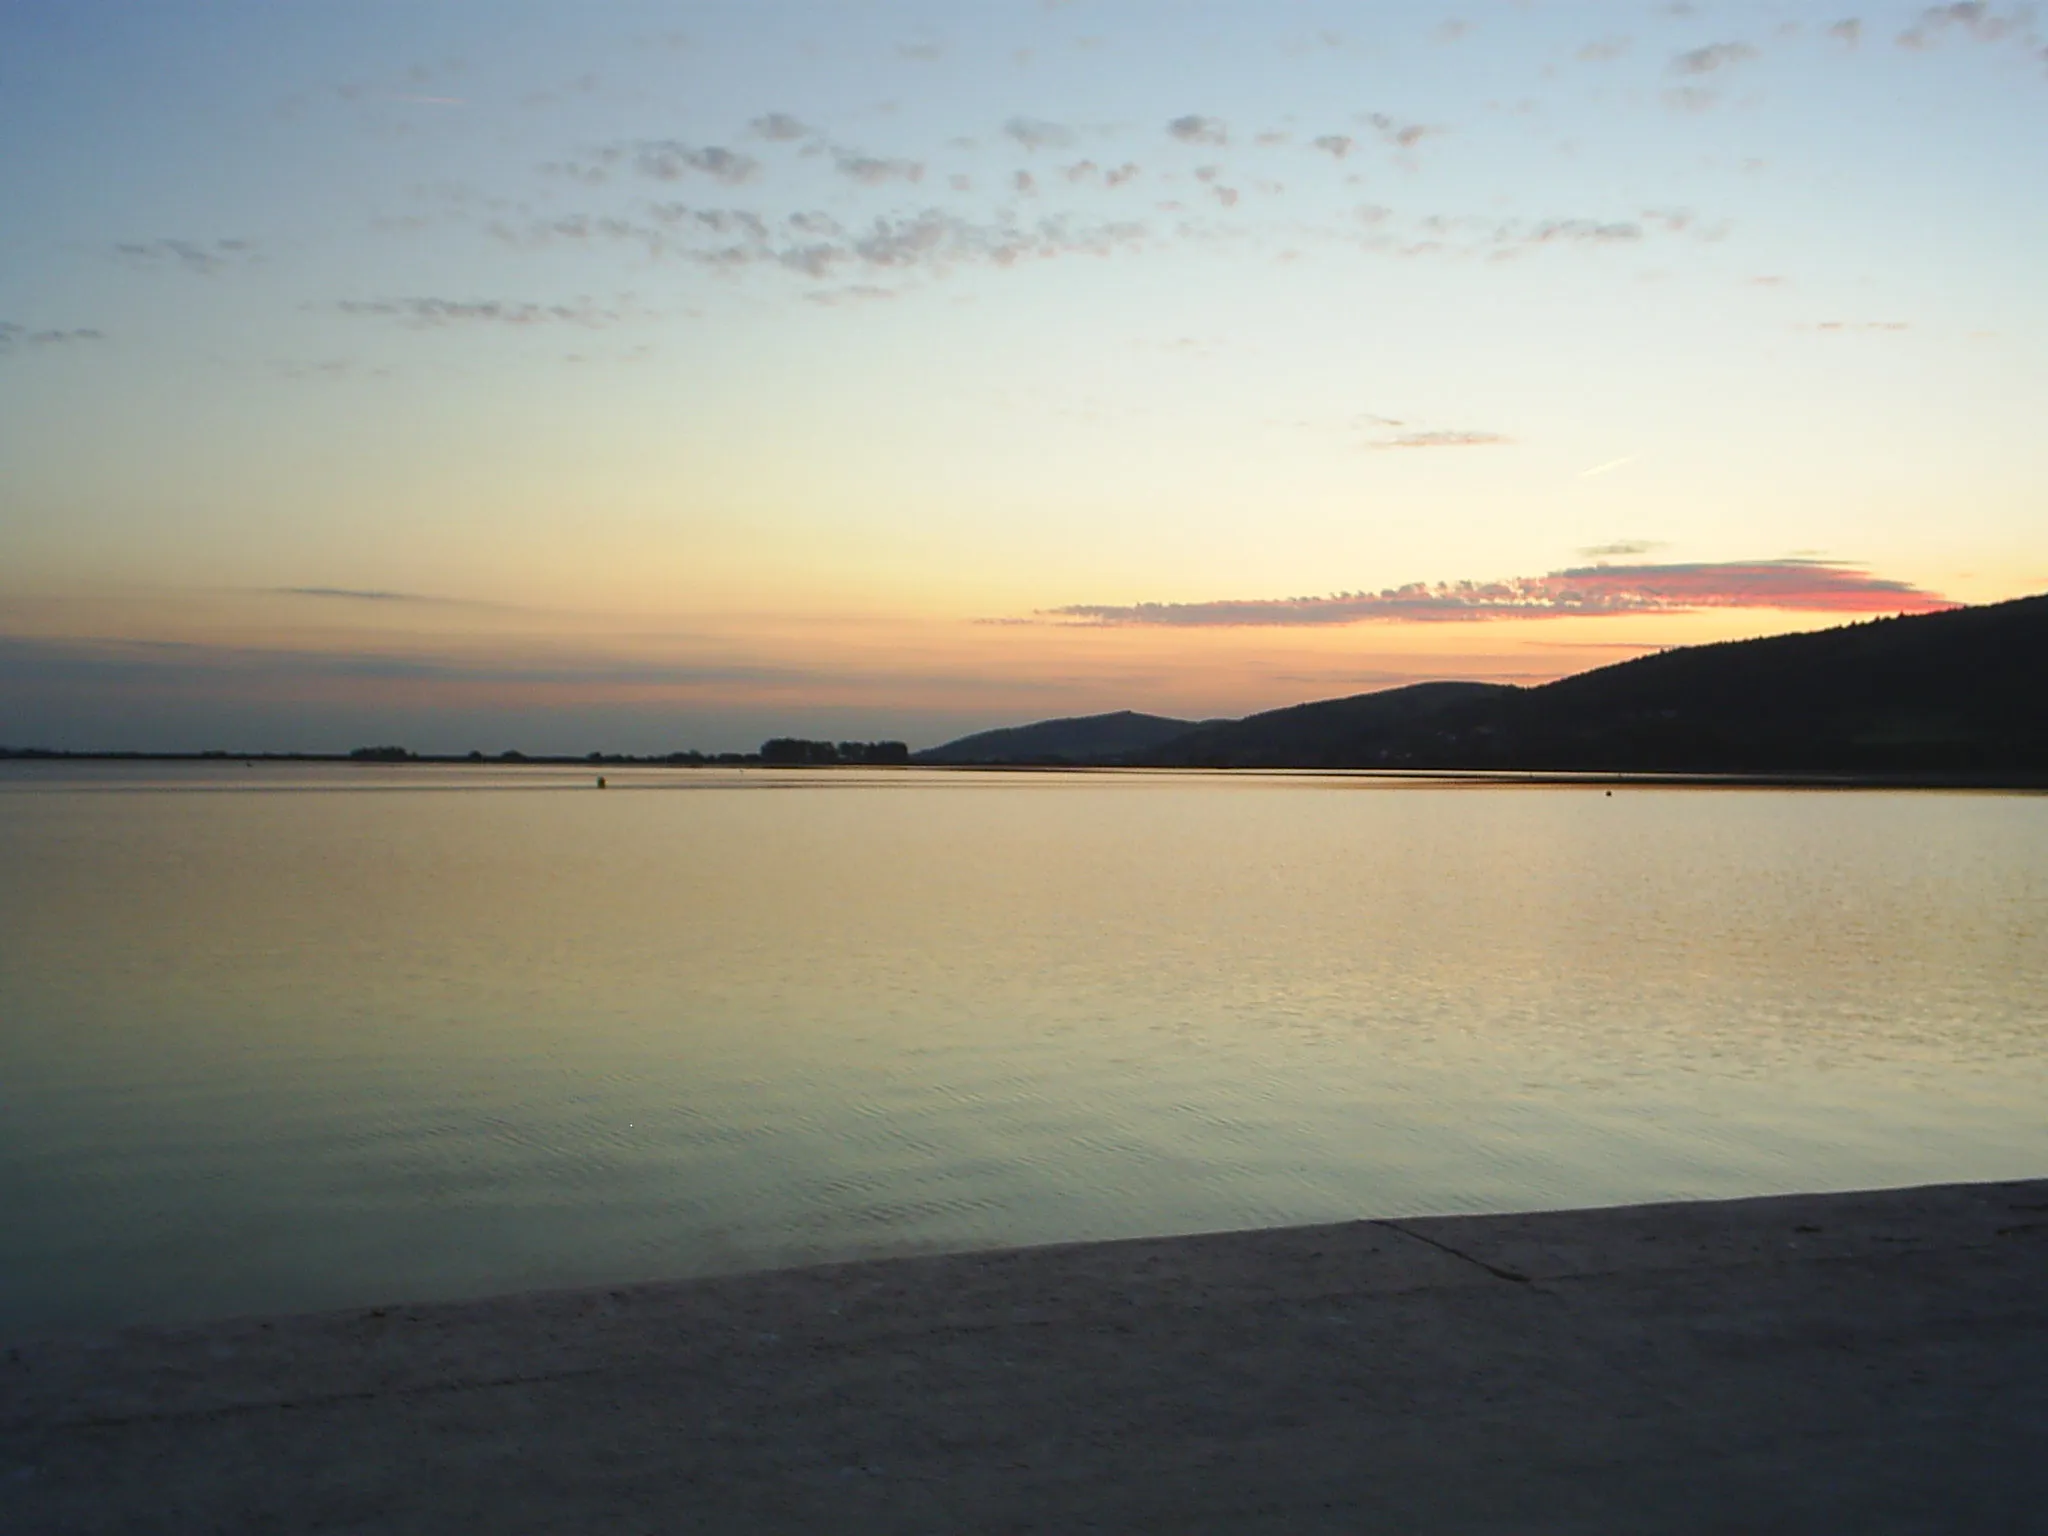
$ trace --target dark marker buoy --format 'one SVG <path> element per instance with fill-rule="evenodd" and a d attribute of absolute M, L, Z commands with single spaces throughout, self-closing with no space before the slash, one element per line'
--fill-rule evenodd
<path fill-rule="evenodd" d="M 607 788 L 606 778 L 603 776 L 598 776 L 596 783 L 596 787 L 601 790 Z"/>

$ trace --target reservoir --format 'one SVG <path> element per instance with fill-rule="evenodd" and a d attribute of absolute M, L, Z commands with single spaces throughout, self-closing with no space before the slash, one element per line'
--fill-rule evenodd
<path fill-rule="evenodd" d="M 842 1258 L 1340 1220 L 2038 1176 L 2048 1171 L 2048 801 L 2028 794 L 1524 784 L 1346 775 L 627 769 L 542 767 L 196 764 L 0 763 L 0 1336 L 697 1275 Z"/>

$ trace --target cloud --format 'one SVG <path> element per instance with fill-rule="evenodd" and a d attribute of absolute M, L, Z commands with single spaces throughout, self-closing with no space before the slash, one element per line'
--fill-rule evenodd
<path fill-rule="evenodd" d="M 829 290 L 816 290 L 805 295 L 809 301 L 828 306 L 841 306 L 881 300 L 892 300 L 898 296 L 894 290 L 870 284 L 852 284 Z"/>
<path fill-rule="evenodd" d="M 1823 333 L 1872 332 L 1902 332 L 1910 329 L 1910 323 L 1901 321 L 1823 321 L 1806 328 Z"/>
<path fill-rule="evenodd" d="M 1227 125 L 1219 118 L 1190 114 L 1173 119 L 1165 126 L 1168 134 L 1183 143 L 1220 146 L 1228 143 Z"/>
<path fill-rule="evenodd" d="M 181 642 L 95 639 L 53 640 L 0 635 L 0 683 L 193 684 L 212 677 L 466 683 L 585 687 L 596 685 L 671 687 L 724 683 L 788 683 L 828 679 L 832 674 L 769 665 L 656 663 L 598 658 L 586 660 L 520 659 L 488 660 L 400 651 L 377 652 L 255 648 Z"/>
<path fill-rule="evenodd" d="M 753 118 L 748 126 L 757 137 L 773 142 L 792 142 L 812 136 L 816 131 L 791 114 L 775 111 Z"/>
<path fill-rule="evenodd" d="M 1641 216 L 1644 221 L 1672 234 L 1682 233 L 1694 224 L 1694 216 L 1689 210 L 1681 208 L 1644 209 Z"/>
<path fill-rule="evenodd" d="M 1504 226 L 1497 239 L 1535 245 L 1558 243 L 1594 243 L 1598 244 L 1638 241 L 1644 236 L 1641 226 L 1631 221 L 1605 221 L 1585 219 L 1552 219 L 1529 225 Z"/>
<path fill-rule="evenodd" d="M 1663 547 L 1662 541 L 1642 540 L 1620 540 L 1606 544 L 1582 547 L 1577 552 L 1586 558 L 1599 559 L 1642 555 Z"/>
<path fill-rule="evenodd" d="M 802 665 L 723 654 L 649 659 L 596 652 L 508 647 L 497 654 L 405 648 L 327 650 L 91 637 L 59 639 L 0 634 L 0 695 L 12 705 L 39 692 L 59 694 L 69 707 L 100 691 L 154 705 L 206 697 L 242 705 L 333 702 L 339 699 L 459 703 L 484 701 L 515 688 L 519 705 L 588 701 L 592 692 L 676 694 L 742 688 L 803 699 L 879 689 L 945 694 L 1034 693 L 1059 688 L 1060 680 L 999 677 L 968 665 L 896 670 Z"/>
<path fill-rule="evenodd" d="M 566 237 L 632 242 L 655 254 L 731 273 L 751 268 L 777 269 L 821 282 L 854 268 L 941 272 L 962 265 L 1007 266 L 1071 254 L 1107 255 L 1136 246 L 1148 237 L 1145 225 L 1131 221 L 1088 221 L 1055 214 L 1032 221 L 1009 219 L 980 222 L 933 207 L 911 215 L 877 217 L 864 226 L 849 226 L 821 212 L 802 212 L 770 219 L 748 210 L 693 208 L 677 202 L 648 210 L 655 223 L 568 216 L 496 231 L 512 244 L 528 248 Z M 436 300 L 381 300 L 348 305 L 346 312 L 385 315 L 423 325 L 495 318 L 510 322 L 578 319 L 595 326 L 628 317 L 595 307 L 523 305 L 459 306 Z"/>
<path fill-rule="evenodd" d="M 1410 449 L 1455 448 L 1502 445 L 1512 442 L 1510 438 L 1495 432 L 1459 430 L 1405 431 L 1391 438 L 1374 441 L 1364 445 L 1372 449 Z"/>
<path fill-rule="evenodd" d="M 1127 248 L 1141 238 L 1153 247 L 1256 237 L 1223 212 L 1282 193 L 1281 185 L 1255 178 L 1244 182 L 1215 163 L 1191 169 L 1203 185 L 1165 210 L 1184 216 L 1154 237 L 1140 225 L 1095 223 L 1080 209 L 1057 213 L 1068 187 L 1117 189 L 1145 179 L 1140 165 L 1056 154 L 967 178 L 913 159 L 887 157 L 829 143 L 790 113 L 754 117 L 750 130 L 763 136 L 809 135 L 800 152 L 824 159 L 840 180 L 868 193 L 895 218 L 862 229 L 848 214 L 846 228 L 818 214 L 696 206 L 693 201 L 620 201 L 604 212 L 533 213 L 499 202 L 471 215 L 490 235 L 521 250 L 612 242 L 653 258 L 729 273 L 757 267 L 801 274 L 808 286 L 835 287 L 857 269 L 984 262 L 1001 265 L 1063 253 Z M 1359 213 L 1366 227 L 1343 241 L 1355 251 L 1408 258 L 1507 261 L 1550 247 L 1592 248 L 1634 244 L 1655 236 L 1712 237 L 1689 213 L 1652 209 L 1630 217 L 1560 217 L 1534 221 L 1472 215 L 1400 218 L 1377 206 Z M 616 181 L 636 170 L 665 182 L 699 176 L 737 182 L 758 174 L 755 162 L 715 147 L 706 149 L 671 140 L 642 140 L 588 151 L 571 169 Z M 976 186 L 1040 200 L 1050 216 L 1023 220 L 1016 204 L 984 220 L 931 208 L 911 216 L 899 201 L 903 188 L 945 182 L 936 196 Z M 1359 137 L 1332 132 L 1310 140 L 1316 153 L 1346 161 L 1366 144 L 1405 150 L 1442 129 L 1368 112 Z M 1081 131 L 1044 118 L 1010 117 L 1001 132 L 1034 152 L 1081 136 Z M 1222 119 L 1190 114 L 1172 121 L 1168 131 L 1197 149 L 1231 140 Z M 470 310 L 441 312 L 422 306 L 399 316 L 420 325 L 488 317 Z M 1345 239 L 1330 228 L 1302 227 L 1273 237 L 1313 241 Z M 523 323 L 549 316 L 540 306 L 502 312 L 493 317 Z M 1221 161 L 1212 151 L 1192 158 Z"/>
<path fill-rule="evenodd" d="M 1356 120 L 1372 128 L 1387 143 L 1398 149 L 1410 149 L 1426 137 L 1443 131 L 1417 123 L 1403 123 L 1384 113 L 1373 112 L 1357 114 Z"/>
<path fill-rule="evenodd" d="M 1052 147 L 1062 147 L 1072 142 L 1074 135 L 1071 129 L 1061 124 L 1046 120 L 1017 116 L 1009 119 L 1003 126 L 1002 132 L 1029 150 Z"/>
<path fill-rule="evenodd" d="M 1677 54 L 1670 63 L 1671 72 L 1684 75 L 1703 75 L 1759 58 L 1758 50 L 1744 42 L 1730 42 L 1703 46 Z"/>
<path fill-rule="evenodd" d="M 1922 11 L 1911 27 L 1897 38 L 1898 46 L 1918 50 L 1930 48 L 1945 34 L 1953 30 L 1962 32 L 1978 41 L 1995 43 L 2010 38 L 2030 37 L 2027 14 L 2023 11 L 2000 16 L 1985 0 L 1961 0 L 1957 3 L 1932 6 Z"/>
<path fill-rule="evenodd" d="M 1581 62 L 1610 62 L 1624 56 L 1631 48 L 1631 40 L 1626 37 L 1613 37 L 1588 42 L 1577 50 L 1575 57 Z"/>
<path fill-rule="evenodd" d="M 395 319 L 413 328 L 430 329 L 477 324 L 522 327 L 559 323 L 599 328 L 622 320 L 620 312 L 600 308 L 586 298 L 568 305 L 502 300 L 455 300 L 431 297 L 397 297 L 368 300 L 341 300 L 330 306 L 339 313 L 358 317 Z"/>
<path fill-rule="evenodd" d="M 1630 455 L 1603 462 L 1579 471 L 1577 477 L 1583 479 L 1601 477 L 1633 462 L 1634 455 Z M 1649 546 L 1629 549 L 1610 548 L 1599 552 L 1632 554 L 1645 552 Z"/>
<path fill-rule="evenodd" d="M 750 156 L 721 146 L 694 147 L 674 140 L 643 141 L 632 147 L 631 158 L 634 168 L 644 175 L 665 182 L 675 182 L 693 174 L 701 174 L 727 185 L 737 185 L 753 180 L 759 173 L 761 164 Z"/>
<path fill-rule="evenodd" d="M 944 57 L 945 49 L 943 44 L 929 42 L 898 45 L 897 52 L 899 57 L 916 62 L 938 62 Z"/>
<path fill-rule="evenodd" d="M 836 157 L 835 166 L 840 174 L 864 185 L 874 186 L 894 181 L 913 183 L 921 181 L 925 171 L 924 163 L 901 159 L 894 159 L 842 152 Z"/>
<path fill-rule="evenodd" d="M 589 242 L 604 239 L 637 241 L 657 252 L 662 242 L 660 232 L 636 225 L 630 220 L 614 216 L 594 217 L 577 213 L 536 220 L 523 229 L 516 229 L 501 222 L 493 223 L 489 231 L 499 239 L 520 248 L 540 248 L 559 241 Z M 688 216 L 688 210 L 681 204 L 655 205 L 650 211 L 656 218 L 671 222 L 674 217 Z"/>
<path fill-rule="evenodd" d="M 1830 25 L 1826 30 L 1826 35 L 1852 48 L 1859 44 L 1862 36 L 1863 24 L 1858 18 L 1846 18 Z"/>
<path fill-rule="evenodd" d="M 1684 86 L 1666 90 L 1662 94 L 1662 99 L 1675 110 L 1691 112 L 1705 112 L 1717 105 L 1720 99 L 1720 93 L 1712 89 L 1698 86 Z"/>
<path fill-rule="evenodd" d="M 1416 583 L 1374 592 L 1342 592 L 1326 596 L 1122 605 L 1078 604 L 1042 611 L 1048 616 L 1090 627 L 1162 626 L 1171 627 L 1326 626 L 1372 621 L 1427 622 L 1684 612 L 1701 609 L 1763 609 L 1850 614 L 1928 612 L 1956 605 L 1908 583 L 1874 577 L 1861 568 L 1823 560 L 1785 559 L 1772 561 L 1588 567 L 1492 582 Z"/>
<path fill-rule="evenodd" d="M 1652 210 L 1640 214 L 1641 221 L 1586 218 L 1554 218 L 1535 221 L 1496 219 L 1471 215 L 1428 215 L 1404 225 L 1394 220 L 1392 209 L 1370 204 L 1354 209 L 1354 216 L 1369 229 L 1359 242 L 1364 250 L 1403 257 L 1477 258 L 1495 262 L 1514 260 L 1539 249 L 1556 246 L 1598 247 L 1636 244 L 1654 233 L 1668 235 L 1690 234 L 1699 239 L 1715 239 L 1722 231 L 1717 227 L 1697 228 L 1689 214 Z"/>
<path fill-rule="evenodd" d="M 274 595 L 383 603 L 444 604 L 455 600 L 429 597 L 411 593 L 376 589 L 360 589 L 319 586 L 301 586 L 267 589 Z"/>
<path fill-rule="evenodd" d="M 13 322 L 0 322 L 0 358 L 23 349 L 104 340 L 103 333 L 96 329 L 85 328 L 45 330 L 35 331 Z"/>
<path fill-rule="evenodd" d="M 171 239 L 118 243 L 112 248 L 116 257 L 132 265 L 183 271 L 194 275 L 211 276 L 234 265 L 255 260 L 257 256 L 256 244 L 248 239 L 231 238 L 205 242 Z"/>

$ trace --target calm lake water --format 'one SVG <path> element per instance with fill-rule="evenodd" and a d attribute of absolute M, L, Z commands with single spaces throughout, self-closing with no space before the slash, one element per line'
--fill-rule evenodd
<path fill-rule="evenodd" d="M 1434 1212 L 1494 1210 L 2048 1174 L 2048 796 L 1515 786 L 1344 777 L 614 771 L 603 794 L 587 772 L 485 768 L 249 768 L 0 765 L 0 1335 L 716 1272 L 841 1257 Z"/>

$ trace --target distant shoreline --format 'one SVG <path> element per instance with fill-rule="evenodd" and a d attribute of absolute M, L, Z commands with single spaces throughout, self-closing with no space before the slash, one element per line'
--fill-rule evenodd
<path fill-rule="evenodd" d="M 1472 784 L 1577 787 L 1678 787 L 1920 790 L 2048 791 L 2048 773 L 2003 771 L 1930 773 L 1781 770 L 1754 771 L 1465 768 L 1412 766 L 1393 768 L 1269 765 L 1234 767 L 1011 762 L 934 764 L 767 763 L 757 754 L 706 754 L 692 761 L 666 756 L 492 756 L 417 754 L 402 758 L 366 757 L 334 753 L 89 751 L 0 749 L 0 763 L 153 763 L 203 765 L 390 767 L 638 769 L 773 768 L 807 772 L 872 771 L 883 767 L 930 773 L 1222 777 L 1288 776 Z"/>

